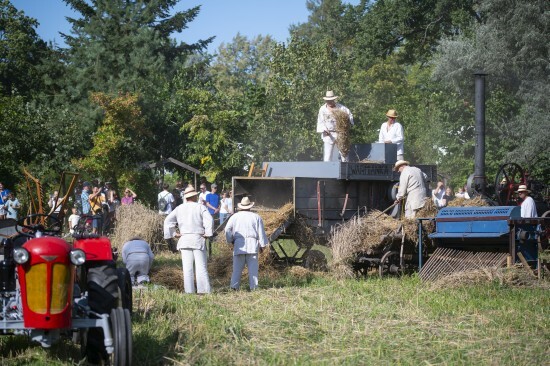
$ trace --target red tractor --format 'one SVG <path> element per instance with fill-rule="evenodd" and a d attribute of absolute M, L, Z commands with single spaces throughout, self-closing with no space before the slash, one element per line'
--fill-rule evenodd
<path fill-rule="evenodd" d="M 66 336 L 80 342 L 83 356 L 91 363 L 97 364 L 130 365 L 132 361 L 131 284 L 127 270 L 116 268 L 109 238 L 75 233 L 75 242 L 71 244 L 60 238 L 61 223 L 54 217 L 36 213 L 18 221 L 15 227 L 17 234 L 2 240 L 0 259 L 0 294 L 2 305 L 0 312 L 0 335 L 22 334 L 48 348 L 61 337 Z"/>

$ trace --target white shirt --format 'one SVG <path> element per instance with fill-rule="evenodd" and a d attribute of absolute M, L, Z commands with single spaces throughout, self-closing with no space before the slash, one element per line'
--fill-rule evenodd
<path fill-rule="evenodd" d="M 400 174 L 400 178 L 399 187 L 397 195 L 398 199 L 407 194 L 406 202 L 406 206 L 410 207 L 413 211 L 423 207 L 425 203 L 426 193 L 426 186 L 425 182 L 428 176 L 418 168 L 409 166 L 405 166 L 405 167 Z"/>
<path fill-rule="evenodd" d="M 177 206 L 165 219 L 164 224 L 164 238 L 168 239 L 173 237 L 176 231 L 175 227 L 177 226 L 181 235 L 177 245 L 177 249 L 192 249 L 205 250 L 205 237 L 211 237 L 213 234 L 212 229 L 213 223 L 213 219 L 205 206 L 195 202 L 189 201 L 182 205 Z"/>
<path fill-rule="evenodd" d="M 74 227 L 78 225 L 80 219 L 80 215 L 76 214 L 71 214 L 68 219 L 68 220 L 70 224 L 70 233 L 73 234 L 74 232 Z"/>
<path fill-rule="evenodd" d="M 524 218 L 534 218 L 538 217 L 535 202 L 533 198 L 529 196 L 527 196 L 521 204 L 521 217 Z"/>
<path fill-rule="evenodd" d="M 325 103 L 319 110 L 317 124 L 316 132 L 321 133 L 328 130 L 331 134 L 327 136 L 322 136 L 323 142 L 335 142 L 337 137 L 336 128 L 336 120 L 334 116 Z M 353 117 L 349 109 L 342 105 L 337 103 L 333 110 L 339 109 L 343 111 L 349 115 L 351 125 L 354 125 Z"/>
<path fill-rule="evenodd" d="M 162 198 L 166 199 L 167 205 L 164 211 L 159 210 L 159 214 L 167 215 L 168 214 L 172 212 L 172 207 L 174 202 L 174 198 L 172 194 L 169 192 L 164 190 L 158 194 L 158 201 Z"/>
<path fill-rule="evenodd" d="M 206 192 L 203 192 L 199 193 L 198 203 L 205 205 L 206 203 L 206 196 L 209 194 L 211 194 L 211 192 L 207 190 L 204 191 Z"/>
<path fill-rule="evenodd" d="M 228 197 L 221 200 L 220 211 L 220 213 L 224 214 L 233 213 L 232 200 L 232 199 Z"/>
<path fill-rule="evenodd" d="M 394 144 L 397 144 L 397 155 L 404 155 L 404 138 L 403 127 L 399 122 L 395 121 L 388 130 L 388 123 L 386 122 L 383 123 L 380 129 L 379 138 L 379 143 L 385 143 L 385 141 L 390 141 Z"/>
<path fill-rule="evenodd" d="M 234 249 L 234 255 L 247 254 L 254 254 L 259 252 L 259 246 L 264 247 L 268 244 L 268 239 L 265 230 L 262 218 L 258 214 L 245 210 L 237 212 L 230 217 L 225 228 L 226 239 L 228 243 L 233 243 Z"/>

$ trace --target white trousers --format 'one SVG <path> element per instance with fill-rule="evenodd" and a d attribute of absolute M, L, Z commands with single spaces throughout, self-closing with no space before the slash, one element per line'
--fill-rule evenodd
<path fill-rule="evenodd" d="M 258 254 L 256 253 L 254 254 L 241 254 L 233 256 L 233 270 L 230 287 L 233 289 L 239 289 L 240 287 L 242 271 L 243 271 L 245 263 L 248 269 L 249 277 L 249 282 L 250 290 L 255 290 L 258 286 L 258 271 L 259 267 L 258 260 Z"/>
<path fill-rule="evenodd" d="M 192 249 L 181 249 L 184 284 L 184 289 L 185 293 L 195 293 L 195 269 L 196 271 L 196 282 L 197 286 L 196 293 L 210 293 L 211 289 L 207 269 L 207 255 L 206 250 Z"/>
<path fill-rule="evenodd" d="M 328 141 L 324 141 L 324 152 L 323 161 L 338 161 L 338 158 L 340 154 L 340 152 L 335 143 L 331 141 L 327 142 Z M 341 160 L 342 162 L 346 162 L 348 160 L 347 157 L 341 156 Z"/>

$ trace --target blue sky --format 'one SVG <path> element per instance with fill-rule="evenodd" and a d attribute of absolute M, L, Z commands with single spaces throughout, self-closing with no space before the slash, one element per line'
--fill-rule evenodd
<path fill-rule="evenodd" d="M 307 22 L 309 13 L 306 7 L 306 0 L 181 0 L 173 10 L 182 11 L 201 4 L 201 11 L 195 20 L 188 24 L 189 28 L 178 34 L 172 36 L 178 40 L 193 43 L 200 39 L 205 39 L 211 36 L 217 36 L 208 49 L 210 53 L 214 53 L 222 42 L 229 43 L 237 33 L 253 38 L 258 35 L 270 35 L 276 40 L 282 42 L 287 40 L 289 25 Z M 46 41 L 55 41 L 59 45 L 63 45 L 63 40 L 59 33 L 60 31 L 66 33 L 70 32 L 70 26 L 65 17 L 72 17 L 77 15 L 61 0 L 10 0 L 17 9 L 24 11 L 26 15 L 37 19 L 40 24 L 37 30 L 39 35 Z M 345 1 L 356 5 L 360 0 Z"/>

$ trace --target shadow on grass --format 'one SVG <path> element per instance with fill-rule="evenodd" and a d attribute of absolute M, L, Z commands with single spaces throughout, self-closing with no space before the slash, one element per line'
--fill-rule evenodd
<path fill-rule="evenodd" d="M 134 333 L 133 340 L 133 365 L 159 365 L 170 364 L 169 360 L 176 358 L 175 348 L 180 339 L 180 335 L 178 331 L 174 331 L 162 338 L 159 338 L 158 335 L 152 335 L 148 332 L 144 333 Z M 140 322 L 145 320 L 138 315 L 133 320 L 133 322 Z"/>
<path fill-rule="evenodd" d="M 19 365 L 31 365 L 33 364 L 40 365 L 57 361 L 69 364 L 79 363 L 82 358 L 79 344 L 75 344 L 65 337 L 54 344 L 49 349 L 43 348 L 37 343 L 30 340 L 27 336 L 20 335 L 2 337 L 0 344 L 0 364 Z"/>

